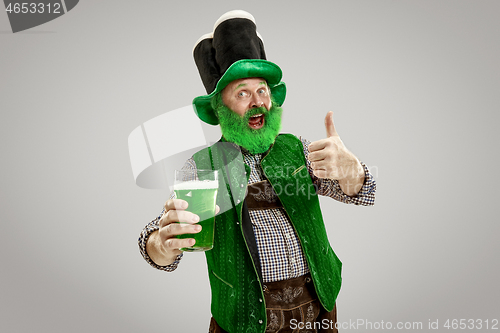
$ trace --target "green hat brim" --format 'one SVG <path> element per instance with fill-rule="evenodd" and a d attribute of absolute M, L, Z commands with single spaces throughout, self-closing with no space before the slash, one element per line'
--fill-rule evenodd
<path fill-rule="evenodd" d="M 208 124 L 215 125 L 220 124 L 214 110 L 211 105 L 211 98 L 221 91 L 231 82 L 238 79 L 246 78 L 259 77 L 266 80 L 270 89 L 274 101 L 281 106 L 285 100 L 286 92 L 286 87 L 285 83 L 281 81 L 282 75 L 281 69 L 275 64 L 267 60 L 255 59 L 245 59 L 234 62 L 219 80 L 214 91 L 208 95 L 196 97 L 193 101 L 194 110 L 199 118 Z"/>

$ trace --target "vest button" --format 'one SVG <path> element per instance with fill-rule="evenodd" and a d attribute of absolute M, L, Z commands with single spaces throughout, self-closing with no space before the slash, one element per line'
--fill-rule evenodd
<path fill-rule="evenodd" d="M 238 199 L 236 203 L 238 204 L 242 201 L 239 200 Z"/>
<path fill-rule="evenodd" d="M 263 321 L 261 320 L 257 321 L 260 323 L 258 324 L 263 324 Z"/>
<path fill-rule="evenodd" d="M 244 186 L 244 184 L 240 184 L 240 188 L 243 188 Z"/>
<path fill-rule="evenodd" d="M 262 303 L 263 302 L 262 298 L 259 298 L 259 302 Z"/>

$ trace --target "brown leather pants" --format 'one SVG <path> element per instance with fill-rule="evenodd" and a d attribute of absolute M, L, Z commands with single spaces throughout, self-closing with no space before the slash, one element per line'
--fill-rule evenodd
<path fill-rule="evenodd" d="M 336 305 L 332 311 L 328 312 L 324 310 L 319 301 L 309 274 L 300 277 L 287 280 L 267 283 L 263 286 L 266 305 L 267 321 L 266 333 L 286 333 L 290 332 L 317 333 L 336 333 L 339 331 L 335 328 L 336 318 Z M 228 333 L 217 324 L 213 317 L 211 319 L 209 333 Z"/>

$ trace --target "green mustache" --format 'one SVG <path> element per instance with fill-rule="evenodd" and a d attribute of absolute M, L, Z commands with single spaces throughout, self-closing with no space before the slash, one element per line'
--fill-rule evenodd
<path fill-rule="evenodd" d="M 252 116 L 260 114 L 263 114 L 266 119 L 267 114 L 268 114 L 272 111 L 268 111 L 265 107 L 261 107 L 257 108 L 250 109 L 244 114 L 243 118 L 246 123 L 248 123 L 249 120 Z"/>

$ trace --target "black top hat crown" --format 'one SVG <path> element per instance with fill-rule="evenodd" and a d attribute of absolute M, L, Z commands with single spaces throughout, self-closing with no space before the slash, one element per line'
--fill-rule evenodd
<path fill-rule="evenodd" d="M 213 34 L 205 35 L 206 38 L 200 40 L 195 47 L 193 52 L 194 58 L 204 85 L 208 94 L 214 91 L 217 83 L 222 76 L 231 65 L 238 60 L 247 59 L 261 59 L 266 60 L 263 42 L 257 33 L 255 21 L 251 15 L 242 11 L 232 11 L 222 16 L 215 24 Z"/>

